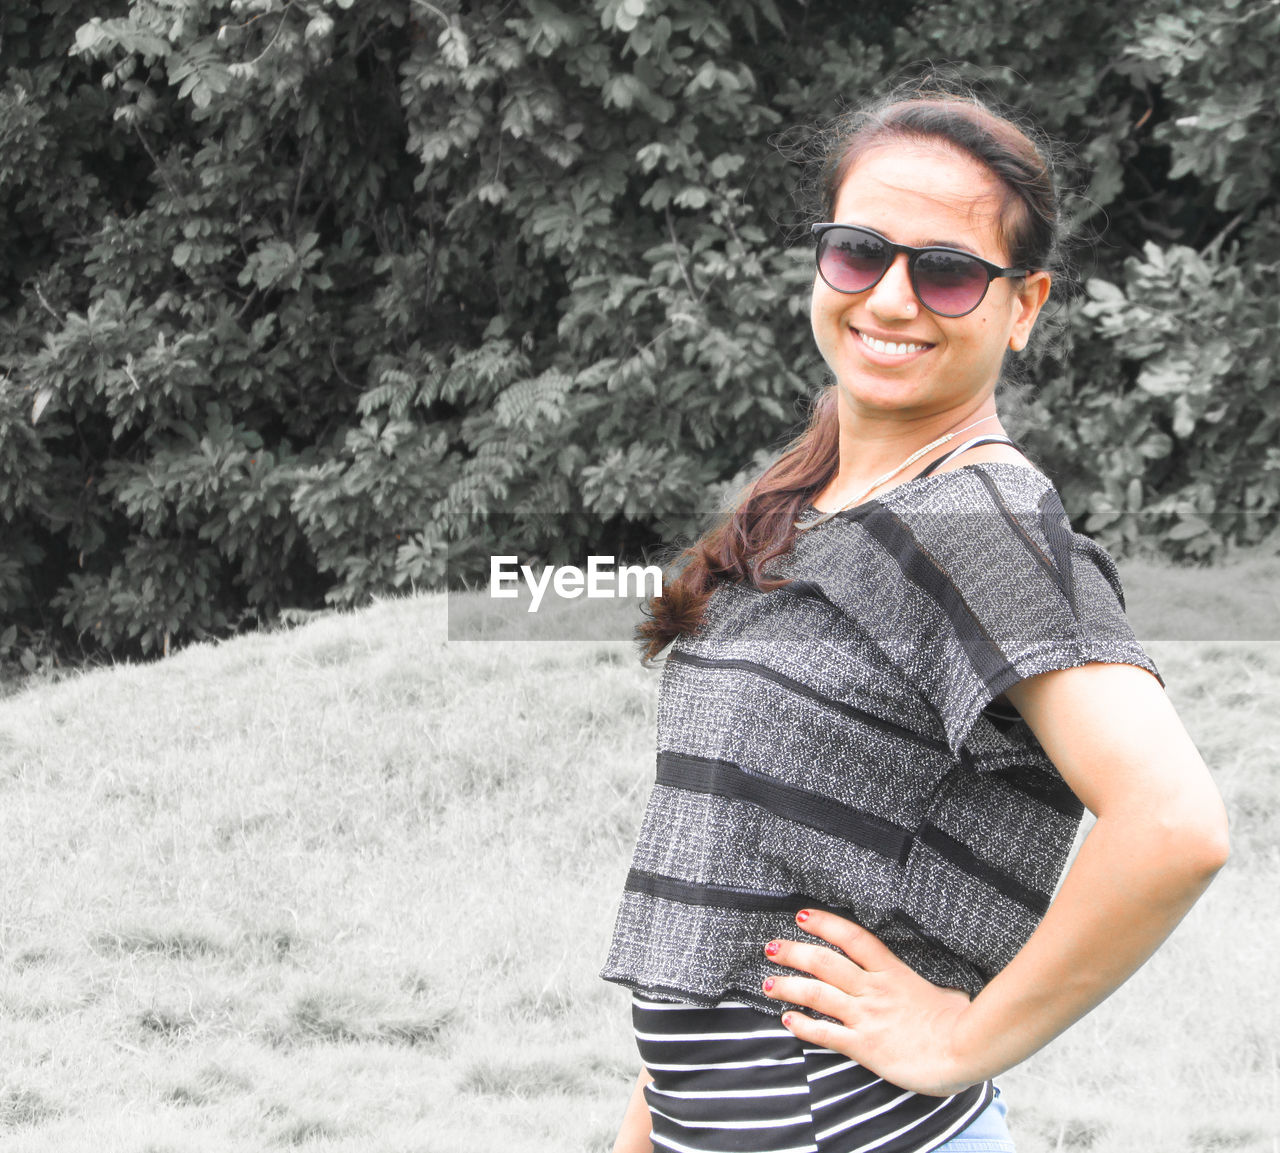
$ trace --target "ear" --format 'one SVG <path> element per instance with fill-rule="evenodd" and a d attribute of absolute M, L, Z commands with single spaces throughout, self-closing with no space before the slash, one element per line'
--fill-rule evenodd
<path fill-rule="evenodd" d="M 1013 314 L 1008 347 L 1014 351 L 1021 351 L 1026 345 L 1039 314 L 1050 294 L 1052 275 L 1046 271 L 1037 271 L 1027 275 L 1011 297 Z"/>

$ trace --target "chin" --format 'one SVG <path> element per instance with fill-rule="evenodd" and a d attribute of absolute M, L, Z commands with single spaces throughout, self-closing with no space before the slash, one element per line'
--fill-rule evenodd
<path fill-rule="evenodd" d="M 890 411 L 919 406 L 927 401 L 927 390 L 905 376 L 860 374 L 854 378 L 838 379 L 839 390 L 851 400 L 865 407 Z"/>

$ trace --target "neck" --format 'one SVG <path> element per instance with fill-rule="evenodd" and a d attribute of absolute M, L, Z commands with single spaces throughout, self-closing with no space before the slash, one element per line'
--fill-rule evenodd
<path fill-rule="evenodd" d="M 838 472 L 828 488 L 851 491 L 870 485 L 877 479 L 941 437 L 964 432 L 973 435 L 1004 432 L 993 404 L 988 402 L 961 413 L 954 411 L 916 420 L 878 420 L 841 422 Z M 954 441 L 947 441 L 919 457 L 920 468 L 954 447 Z"/>

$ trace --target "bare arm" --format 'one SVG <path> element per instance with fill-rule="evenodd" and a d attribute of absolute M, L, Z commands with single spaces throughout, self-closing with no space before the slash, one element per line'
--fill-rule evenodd
<path fill-rule="evenodd" d="M 627 1107 L 620 1130 L 613 1147 L 613 1153 L 653 1153 L 653 1148 L 650 1138 L 651 1120 L 643 1091 L 644 1085 L 653 1079 L 646 1069 L 642 1068 Z"/>
<path fill-rule="evenodd" d="M 1097 819 L 1038 929 L 1005 969 L 982 991 L 965 1014 L 955 1037 L 958 1063 L 975 1080 L 995 1075 L 1033 1053 L 1107 997 L 1152 955 L 1207 887 L 1228 856 L 1226 813 L 1209 773 L 1163 690 L 1147 672 L 1126 665 L 1093 665 L 1032 678 L 1007 693 L 1070 786 Z"/>
<path fill-rule="evenodd" d="M 1145 671 L 1127 665 L 1091 664 L 1030 677 L 1007 693 L 1073 791 L 1097 817 L 1045 918 L 1013 959 L 972 1001 L 961 991 L 934 986 L 908 968 L 870 933 L 840 918 L 814 911 L 803 921 L 805 929 L 839 947 L 846 957 L 818 946 L 784 941 L 772 959 L 818 977 L 779 976 L 768 991 L 772 996 L 813 1008 L 846 1023 L 838 1026 L 795 1013 L 783 1020 L 803 1039 L 840 1050 L 902 1087 L 942 1095 L 998 1074 L 1028 1057 L 1109 995 L 1151 955 L 1198 898 L 1227 857 L 1226 814 L 1208 771 L 1158 682 Z"/>

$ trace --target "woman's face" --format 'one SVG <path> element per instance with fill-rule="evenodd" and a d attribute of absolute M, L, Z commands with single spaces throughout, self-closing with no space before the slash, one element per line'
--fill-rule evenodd
<path fill-rule="evenodd" d="M 816 275 L 811 304 L 812 329 L 819 349 L 837 379 L 842 405 L 863 416 L 883 416 L 889 412 L 908 419 L 971 411 L 995 389 L 1005 349 L 1023 347 L 1049 290 L 1049 274 L 1038 271 L 1020 280 L 994 279 L 979 307 L 959 318 L 941 318 L 920 305 L 910 285 L 906 255 L 899 253 L 878 284 L 856 295 L 837 292 Z M 875 146 L 856 161 L 840 188 L 832 221 L 869 227 L 895 242 L 912 246 L 943 245 L 963 249 L 1005 268 L 1011 262 L 998 236 L 1002 185 L 982 164 L 941 144 Z M 883 342 L 879 351 L 869 341 Z"/>

